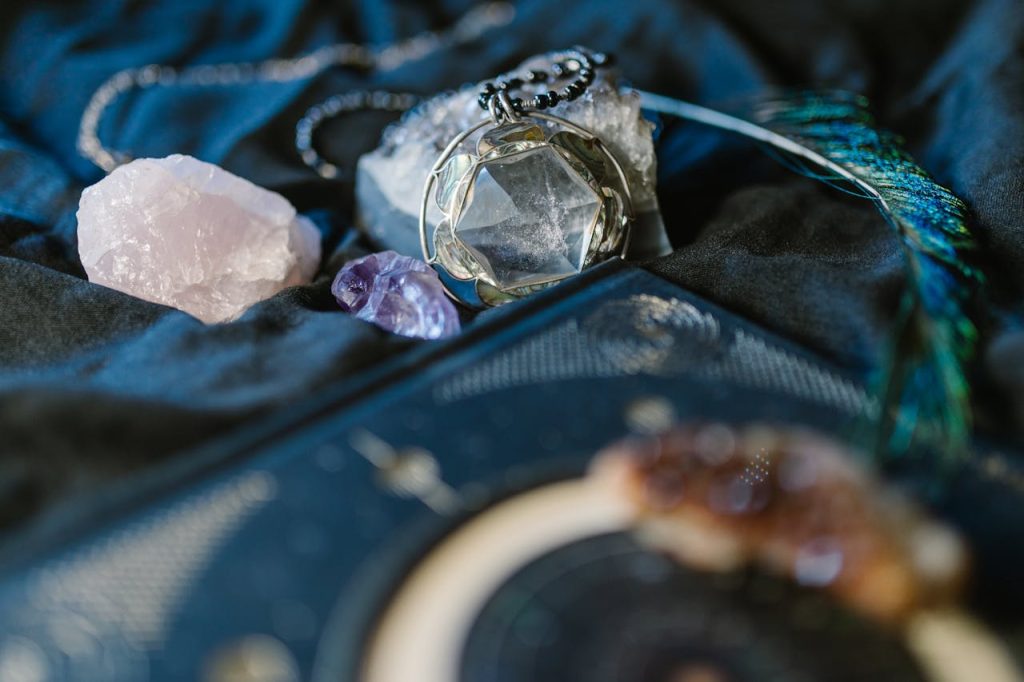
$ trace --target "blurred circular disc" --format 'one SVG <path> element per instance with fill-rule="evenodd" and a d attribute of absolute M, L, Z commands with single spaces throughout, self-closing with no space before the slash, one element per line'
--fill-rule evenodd
<path fill-rule="evenodd" d="M 897 632 L 884 632 L 816 592 L 756 573 L 713 575 L 685 569 L 670 559 L 639 544 L 628 530 L 632 522 L 629 510 L 606 491 L 580 480 L 539 487 L 490 507 L 445 538 L 412 570 L 383 613 L 365 659 L 362 678 L 367 682 L 415 679 L 419 682 L 521 682 L 720 682 L 920 680 L 924 679 Z"/>
<path fill-rule="evenodd" d="M 897 632 L 887 632 L 841 608 L 822 595 L 799 588 L 783 580 L 753 573 L 714 575 L 687 570 L 670 559 L 641 546 L 629 533 L 615 533 L 580 540 L 542 555 L 504 582 L 483 606 L 464 643 L 459 679 L 468 682 L 562 682 L 570 679 L 591 682 L 718 682 L 924 680 Z"/>

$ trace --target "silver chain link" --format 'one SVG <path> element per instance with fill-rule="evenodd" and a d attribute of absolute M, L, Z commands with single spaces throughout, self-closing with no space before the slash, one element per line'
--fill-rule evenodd
<path fill-rule="evenodd" d="M 105 147 L 99 136 L 100 123 L 107 108 L 119 97 L 134 89 L 144 90 L 159 87 L 184 86 L 237 86 L 260 82 L 288 82 L 313 78 L 331 67 L 354 66 L 367 70 L 388 71 L 441 50 L 474 40 L 489 30 L 511 23 L 515 9 L 509 2 L 493 2 L 473 8 L 452 26 L 442 31 L 429 31 L 388 46 L 377 48 L 351 43 L 332 44 L 296 58 L 276 58 L 258 62 L 241 62 L 201 65 L 182 68 L 153 64 L 125 69 L 114 74 L 95 91 L 84 111 L 80 122 L 77 146 L 81 155 L 108 173 L 132 158 L 127 153 Z M 312 134 L 333 108 L 331 115 L 354 110 L 356 102 L 362 109 L 377 108 L 390 111 L 407 108 L 414 103 L 407 94 L 357 91 L 336 96 L 318 106 L 325 107 L 316 123 L 308 121 L 311 157 L 299 149 L 305 163 L 327 177 L 337 176 L 338 168 L 320 159 L 312 149 Z M 301 135 L 297 126 L 296 145 Z M 307 113 L 299 125 L 306 125 Z"/>
<path fill-rule="evenodd" d="M 326 179 L 338 179 L 340 172 L 338 166 L 323 159 L 315 147 L 314 135 L 319 126 L 325 121 L 347 112 L 370 110 L 395 112 L 408 110 L 420 101 L 420 96 L 409 93 L 397 93 L 386 91 L 359 91 L 341 93 L 310 107 L 296 125 L 295 132 L 295 147 L 304 163 Z"/>

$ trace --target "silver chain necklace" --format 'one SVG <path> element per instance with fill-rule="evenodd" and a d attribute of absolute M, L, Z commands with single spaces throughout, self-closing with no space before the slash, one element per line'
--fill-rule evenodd
<path fill-rule="evenodd" d="M 106 147 L 99 136 L 99 127 L 105 111 L 117 98 L 134 89 L 144 90 L 156 87 L 189 86 L 211 87 L 243 85 L 260 82 L 289 82 L 313 78 L 331 67 L 352 66 L 369 71 L 388 71 L 446 48 L 470 42 L 490 30 L 511 23 L 515 8 L 507 2 L 492 2 L 472 9 L 448 29 L 429 31 L 387 46 L 375 48 L 353 43 L 339 43 L 325 46 L 295 58 L 276 58 L 258 62 L 235 62 L 192 66 L 183 68 L 154 64 L 125 69 L 114 74 L 95 91 L 84 111 L 80 122 L 77 146 L 81 155 L 108 173 L 132 158 L 128 153 Z M 318 125 L 328 118 L 347 111 L 372 109 L 388 111 L 405 110 L 417 101 L 416 95 L 378 91 L 350 91 L 331 98 L 311 108 L 296 126 L 296 146 L 304 162 L 325 178 L 337 177 L 339 168 L 322 160 L 313 148 L 312 137 Z"/>
<path fill-rule="evenodd" d="M 326 179 L 334 179 L 339 177 L 341 170 L 338 166 L 322 158 L 315 146 L 313 136 L 320 125 L 326 121 L 347 112 L 371 110 L 377 111 L 404 112 L 416 105 L 421 100 L 420 96 L 410 93 L 400 93 L 376 90 L 372 91 L 354 90 L 333 96 L 309 108 L 296 124 L 295 135 L 295 147 L 304 163 Z"/>

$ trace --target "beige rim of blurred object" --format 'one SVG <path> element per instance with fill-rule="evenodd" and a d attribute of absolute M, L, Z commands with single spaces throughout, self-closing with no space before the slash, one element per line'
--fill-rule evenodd
<path fill-rule="evenodd" d="M 632 507 L 592 479 L 580 479 L 544 486 L 513 497 L 494 506 L 453 532 L 414 569 L 398 590 L 380 620 L 363 665 L 362 682 L 456 682 L 464 643 L 474 620 L 491 595 L 519 569 L 535 559 L 563 545 L 597 535 L 635 528 Z M 928 679 L 938 682 L 1015 682 L 1023 680 L 1011 657 L 997 637 L 965 612 L 951 611 L 920 611 L 905 628 L 905 641 Z"/>

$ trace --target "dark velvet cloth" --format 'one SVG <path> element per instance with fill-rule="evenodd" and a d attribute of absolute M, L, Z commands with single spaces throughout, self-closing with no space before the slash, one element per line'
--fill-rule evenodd
<path fill-rule="evenodd" d="M 471 4 L 462 0 L 349 0 L 99 1 L 6 0 L 0 10 L 0 523 L 9 524 L 53 501 L 186 448 L 350 377 L 413 344 L 340 314 L 329 295 L 329 280 L 354 249 L 373 248 L 351 239 L 352 182 L 325 181 L 303 166 L 292 146 L 294 123 L 307 106 L 337 91 L 373 87 L 431 94 L 511 68 L 528 55 L 578 43 L 616 53 L 622 73 L 638 87 L 707 104 L 756 93 L 769 86 L 828 86 L 857 90 L 871 97 L 882 123 L 906 135 L 921 163 L 968 202 L 990 279 L 986 355 L 978 380 L 991 428 L 1008 435 L 1016 431 L 1014 400 L 1024 400 L 1024 334 L 1018 332 L 1024 277 L 1024 7 L 1018 0 L 979 1 L 793 0 L 769 3 L 638 0 L 621 2 L 527 0 L 518 4 L 514 24 L 471 43 L 375 75 L 334 68 L 311 80 L 211 88 L 180 86 L 134 92 L 117 100 L 104 117 L 100 133 L 108 145 L 140 157 L 187 153 L 222 166 L 285 196 L 317 221 L 324 237 L 325 259 L 313 286 L 289 289 L 229 324 L 206 326 L 187 315 L 86 282 L 77 254 L 75 212 L 80 191 L 103 175 L 75 150 L 80 118 L 95 88 L 120 69 L 154 63 L 176 66 L 293 56 L 339 40 L 380 45 L 453 23 Z M 898 300 L 902 263 L 897 244 L 871 206 L 859 204 L 775 166 L 750 145 L 697 127 L 665 121 L 659 143 L 659 195 L 675 253 L 647 266 L 687 288 L 844 364 L 866 371 L 876 363 Z M 330 125 L 331 147 L 351 160 L 375 145 L 384 119 L 362 115 Z"/>

